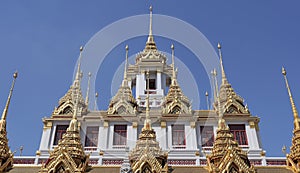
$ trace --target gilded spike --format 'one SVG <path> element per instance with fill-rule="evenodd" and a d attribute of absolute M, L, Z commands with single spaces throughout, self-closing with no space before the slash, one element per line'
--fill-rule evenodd
<path fill-rule="evenodd" d="M 218 48 L 220 60 L 221 73 L 222 77 L 222 84 L 227 83 L 227 79 L 225 73 L 224 67 L 222 59 L 222 56 L 221 45 L 222 44 L 218 43 Z"/>
<path fill-rule="evenodd" d="M 287 72 L 286 74 L 286 71 L 284 67 L 282 67 L 282 73 L 284 77 L 286 85 L 286 86 L 288 93 L 290 101 L 291 106 L 292 108 L 294 119 L 294 125 L 295 129 L 299 129 L 299 118 L 297 109 L 295 105 L 294 100 L 292 96 L 292 95 L 289 85 L 288 80 L 286 76 Z"/>
<path fill-rule="evenodd" d="M 152 30 L 152 23 L 153 19 L 152 14 L 153 9 L 151 5 L 149 9 L 150 13 L 149 28 L 149 32 L 148 39 L 146 44 L 146 48 L 144 48 L 148 50 L 151 49 L 155 49 L 156 51 L 156 44 L 155 44 L 153 35 Z"/>
<path fill-rule="evenodd" d="M 88 84 L 86 96 L 85 102 L 88 107 L 89 104 L 89 98 L 90 84 L 91 77 L 92 75 L 90 71 L 88 74 Z"/>
<path fill-rule="evenodd" d="M 18 75 L 18 72 L 16 72 L 13 74 L 13 78 L 14 78 L 11 86 L 8 98 L 4 109 L 2 115 L 2 120 L 6 120 L 7 114 L 11 99 L 13 92 L 14 87 L 16 79 Z"/>

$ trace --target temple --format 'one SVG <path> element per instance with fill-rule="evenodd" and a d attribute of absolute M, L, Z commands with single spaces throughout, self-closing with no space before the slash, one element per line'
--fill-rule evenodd
<path fill-rule="evenodd" d="M 259 117 L 251 114 L 242 97 L 237 94 L 228 80 L 225 72 L 221 44 L 217 45 L 220 61 L 220 72 L 212 71 L 214 98 L 212 109 L 202 110 L 194 110 L 190 101 L 181 88 L 181 84 L 177 79 L 177 73 L 175 61 L 175 46 L 171 44 L 171 64 L 167 63 L 167 56 L 158 49 L 152 31 L 152 7 L 150 7 L 149 33 L 144 49 L 135 56 L 135 64 L 128 64 L 129 45 L 125 47 L 125 64 L 123 80 L 116 94 L 112 97 L 106 110 L 89 110 L 89 86 L 84 99 L 81 88 L 81 81 L 82 75 L 87 74 L 90 80 L 92 74 L 81 70 L 81 60 L 84 47 L 80 47 L 80 56 L 74 80 L 66 94 L 61 98 L 51 114 L 42 120 L 44 125 L 39 148 L 34 156 L 13 156 L 9 149 L 6 134 L 6 120 L 7 112 L 17 74 L 14 75 L 14 79 L 7 103 L 0 121 L 0 172 L 45 173 L 109 173 L 222 173 L 300 173 L 300 121 L 296 107 L 292 97 L 285 70 L 282 71 L 286 83 L 294 117 L 294 127 L 292 143 L 290 153 L 283 157 L 267 157 L 261 143 L 259 133 Z M 222 79 L 220 85 L 216 78 L 219 73 Z"/>

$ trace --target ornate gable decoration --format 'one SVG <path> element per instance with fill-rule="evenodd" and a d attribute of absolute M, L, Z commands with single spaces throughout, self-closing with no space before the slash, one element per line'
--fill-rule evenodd
<path fill-rule="evenodd" d="M 207 160 L 209 171 L 211 173 L 226 173 L 231 171 L 235 171 L 238 173 L 255 173 L 255 168 L 251 165 L 249 159 L 248 161 L 247 153 L 243 151 L 242 150 L 238 145 L 238 144 L 234 139 L 232 134 L 228 126 L 223 118 L 222 117 L 219 121 L 219 126 L 217 130 L 217 134 L 213 147 L 211 155 L 207 155 Z"/>
<path fill-rule="evenodd" d="M 175 68 L 174 53 L 174 46 L 173 43 L 171 47 L 172 51 L 172 81 L 167 95 L 164 99 L 164 101 L 162 104 L 162 113 L 165 114 L 191 114 L 192 112 L 191 108 L 191 104 L 189 100 L 183 93 L 179 85 L 178 85 Z"/>
<path fill-rule="evenodd" d="M 108 110 L 108 114 L 117 114 L 121 115 L 128 114 L 135 114 L 137 109 L 137 103 L 132 94 L 131 88 L 129 87 L 127 78 L 127 74 L 128 56 L 128 51 L 129 49 L 127 45 L 126 47 L 126 58 L 124 72 L 124 76 L 122 84 L 119 89 L 115 96 L 114 96 L 110 102 Z"/>
<path fill-rule="evenodd" d="M 119 89 L 117 93 L 112 99 L 109 105 L 108 112 L 108 114 L 117 114 L 121 115 L 128 114 L 134 114 L 136 113 L 137 105 L 136 100 L 133 98 L 130 87 L 127 85 L 128 86 L 124 86 L 122 85 Z"/>
<path fill-rule="evenodd" d="M 84 153 L 83 147 L 80 140 L 80 134 L 77 121 L 72 120 L 69 127 L 66 132 L 63 136 L 58 145 L 54 150 L 54 151 L 50 153 L 50 156 L 46 163 L 44 164 L 39 172 L 42 173 L 54 173 L 59 171 L 60 169 L 70 173 L 85 173 L 87 169 L 89 169 L 88 163 L 89 161 L 89 156 Z"/>
<path fill-rule="evenodd" d="M 74 107 L 74 103 L 72 97 L 72 95 L 73 85 L 72 85 L 65 95 L 59 100 L 59 102 L 58 107 L 55 107 L 54 112 L 53 110 L 52 116 L 59 115 L 68 115 L 72 116 Z M 79 90 L 79 105 L 80 112 L 84 113 L 87 112 L 87 105 L 86 105 L 82 96 L 82 93 L 80 88 Z"/>
<path fill-rule="evenodd" d="M 4 110 L 3 109 L 2 117 L 0 121 L 0 172 L 8 172 L 13 166 L 13 155 L 10 150 L 8 144 L 7 134 L 6 127 L 6 119 L 8 110 L 14 87 L 15 81 L 17 77 L 17 71 L 13 76 L 14 78 L 9 94 Z"/>
<path fill-rule="evenodd" d="M 299 173 L 300 171 L 300 121 L 297 109 L 294 102 L 290 88 L 288 82 L 286 75 L 286 72 L 284 68 L 282 68 L 282 73 L 284 76 L 285 81 L 288 92 L 289 98 L 290 98 L 290 102 L 292 109 L 294 121 L 294 128 L 293 132 L 292 145 L 290 148 L 290 154 L 288 154 L 286 155 L 287 159 L 287 167 L 293 171 L 295 173 Z"/>

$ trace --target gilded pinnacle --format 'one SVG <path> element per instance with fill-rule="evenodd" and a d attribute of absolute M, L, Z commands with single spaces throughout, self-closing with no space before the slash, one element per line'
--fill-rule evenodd
<path fill-rule="evenodd" d="M 126 52 L 127 51 L 129 50 L 129 46 L 127 44 L 125 47 Z"/>
<path fill-rule="evenodd" d="M 149 9 L 151 13 L 153 9 L 152 4 L 149 8 Z"/>
<path fill-rule="evenodd" d="M 96 99 L 98 96 L 98 92 L 96 92 L 95 95 Z"/>
<path fill-rule="evenodd" d="M 91 77 L 92 73 L 91 75 L 91 71 L 90 73 L 89 71 L 88 76 Z"/>
<path fill-rule="evenodd" d="M 83 46 L 80 46 L 80 52 L 84 51 L 83 50 Z"/>
<path fill-rule="evenodd" d="M 171 47 L 172 50 L 174 50 L 174 44 L 172 44 Z"/>
<path fill-rule="evenodd" d="M 282 67 L 282 73 L 285 77 L 286 75 L 286 71 L 284 67 Z"/>
<path fill-rule="evenodd" d="M 221 49 L 221 45 L 219 41 L 217 48 L 218 46 L 218 49 Z"/>
<path fill-rule="evenodd" d="M 205 96 L 208 96 L 209 95 L 207 91 L 205 92 Z"/>
<path fill-rule="evenodd" d="M 14 78 L 16 79 L 18 76 L 18 72 L 16 71 L 13 75 Z"/>

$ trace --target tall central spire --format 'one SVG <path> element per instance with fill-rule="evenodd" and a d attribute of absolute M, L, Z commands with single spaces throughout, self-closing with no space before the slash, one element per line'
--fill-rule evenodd
<path fill-rule="evenodd" d="M 152 15 L 152 11 L 153 9 L 151 5 L 149 9 L 150 10 L 150 14 L 149 27 L 149 33 L 148 38 L 147 40 L 145 49 L 147 50 L 152 49 L 156 50 L 156 48 L 157 50 L 156 45 L 154 41 L 154 38 L 152 32 L 152 21 L 153 21 L 152 17 L 153 19 Z"/>
<path fill-rule="evenodd" d="M 286 86 L 288 93 L 292 109 L 294 118 L 294 126 L 295 130 L 299 130 L 300 129 L 299 124 L 299 119 L 298 112 L 293 99 L 291 91 L 289 85 L 286 75 L 286 71 L 284 67 L 282 67 L 282 73 L 284 77 L 286 85 Z"/>

